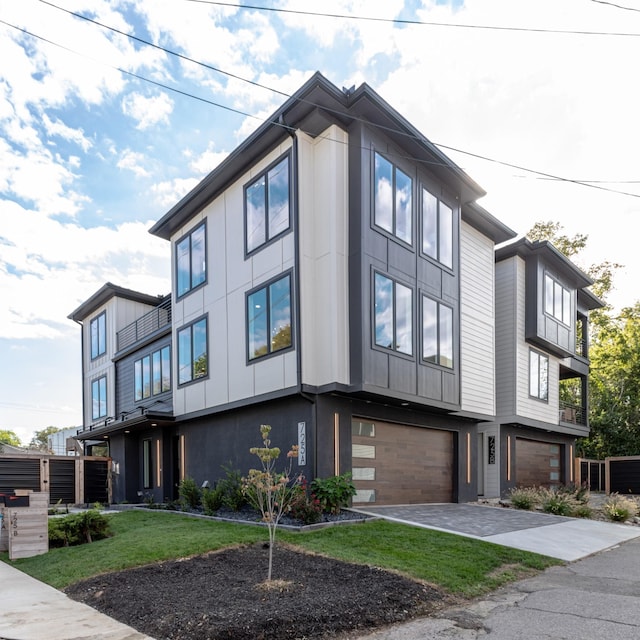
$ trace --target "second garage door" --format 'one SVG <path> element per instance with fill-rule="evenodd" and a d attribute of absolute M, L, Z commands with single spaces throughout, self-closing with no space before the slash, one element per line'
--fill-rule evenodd
<path fill-rule="evenodd" d="M 561 448 L 559 444 L 529 440 L 521 438 L 516 438 L 516 484 L 520 487 L 526 487 L 541 486 L 545 487 L 556 486 L 562 482 L 561 460 L 560 453 Z"/>
<path fill-rule="evenodd" d="M 354 484 L 358 492 L 353 500 L 354 504 L 372 503 L 377 505 L 394 504 L 445 503 L 453 501 L 454 450 L 453 432 L 379 422 L 362 421 L 355 419 L 352 424 L 352 464 Z"/>

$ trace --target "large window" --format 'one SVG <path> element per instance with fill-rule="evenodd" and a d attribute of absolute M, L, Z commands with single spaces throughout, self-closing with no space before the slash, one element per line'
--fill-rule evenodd
<path fill-rule="evenodd" d="M 413 323 L 413 293 L 412 289 L 376 272 L 374 288 L 374 303 L 375 345 L 409 355 L 413 355 L 413 333 L 412 329 Z"/>
<path fill-rule="evenodd" d="M 558 320 L 567 326 L 571 326 L 571 300 L 572 296 L 570 291 L 564 287 L 556 280 L 547 274 L 545 274 L 544 296 L 545 298 L 545 312 Z"/>
<path fill-rule="evenodd" d="M 289 156 L 286 156 L 271 168 L 266 171 L 245 188 L 246 242 L 246 252 L 250 253 L 290 228 L 290 179 Z"/>
<path fill-rule="evenodd" d="M 207 317 L 200 319 L 185 327 L 179 330 L 177 334 L 178 350 L 178 384 L 184 384 L 207 376 L 208 368 Z"/>
<path fill-rule="evenodd" d="M 422 250 L 424 254 L 436 260 L 448 268 L 453 268 L 453 210 L 447 205 L 423 188 L 422 193 Z"/>
<path fill-rule="evenodd" d="M 423 333 L 422 348 L 422 357 L 426 361 L 450 368 L 454 366 L 453 312 L 452 308 L 423 295 L 422 302 L 422 329 Z"/>
<path fill-rule="evenodd" d="M 412 179 L 380 154 L 374 153 L 374 221 L 375 225 L 394 235 L 408 244 L 412 244 Z"/>
<path fill-rule="evenodd" d="M 206 226 L 204 221 L 176 243 L 176 255 L 177 295 L 179 298 L 206 281 Z"/>
<path fill-rule="evenodd" d="M 92 381 L 91 391 L 92 403 L 92 419 L 96 420 L 107 416 L 107 399 L 106 376 L 101 377 Z"/>
<path fill-rule="evenodd" d="M 248 359 L 252 360 L 287 348 L 292 346 L 291 278 L 288 274 L 248 294 L 247 299 Z"/>
<path fill-rule="evenodd" d="M 543 401 L 548 401 L 549 364 L 548 357 L 531 349 L 529 353 L 530 357 L 529 392 L 530 396 Z"/>
<path fill-rule="evenodd" d="M 170 347 L 167 346 L 135 361 L 134 366 L 134 395 L 135 401 L 139 401 L 155 395 L 170 391 Z"/>
<path fill-rule="evenodd" d="M 103 312 L 90 321 L 91 356 L 91 360 L 107 352 L 106 351 L 106 312 Z"/>

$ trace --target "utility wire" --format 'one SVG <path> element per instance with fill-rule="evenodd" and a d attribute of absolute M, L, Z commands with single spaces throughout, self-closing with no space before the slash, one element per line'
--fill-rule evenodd
<path fill-rule="evenodd" d="M 608 2 L 604 0 L 590 0 L 593 2 L 598 4 L 607 5 L 616 8 L 629 11 L 636 12 L 640 12 L 640 9 L 637 8 L 620 5 L 612 2 Z"/>
<path fill-rule="evenodd" d="M 436 146 L 491 163 L 527 172 L 547 179 L 551 179 L 627 196 L 640 198 L 640 194 L 605 187 L 596 182 L 583 182 L 528 168 L 475 153 L 433 142 Z M 255 115 L 202 97 L 148 78 L 128 70 L 91 58 L 95 62 L 99 63 L 142 81 L 178 94 L 243 116 L 262 121 L 262 118 Z M 35 38 L 79 56 L 89 57 L 64 45 L 58 43 L 0 19 L 0 23 L 10 27 Z M 371 126 L 417 139 L 417 137 L 395 129 L 378 125 L 358 118 L 353 118 Z M 429 161 L 408 156 L 401 155 L 402 158 L 423 164 L 449 166 L 444 163 Z M 276 121 L 269 121 L 272 125 L 281 127 L 289 132 L 295 130 L 284 123 Z M 39 0 L 56 8 L 59 7 L 43 0 Z M 277 90 L 276 92 L 287 97 L 292 97 Z M 96 21 L 79 16 L 93 23 Z M 327 137 L 323 139 L 340 142 Z M 173 54 L 170 50 L 162 49 L 168 53 Z M 109 27 L 96 23 L 105 28 L 110 29 Z M 270 89 L 263 85 L 258 85 L 263 88 Z M 121 32 L 117 32 L 123 35 L 128 35 Z M 233 76 L 241 80 L 239 76 Z M 144 43 L 145 41 L 135 38 Z"/>
<path fill-rule="evenodd" d="M 450 23 L 392 18 L 380 18 L 369 16 L 327 13 L 258 6 L 210 0 L 184 0 L 189 2 L 250 10 L 274 12 L 307 16 L 379 22 L 406 25 L 414 25 L 471 29 L 555 34 L 570 35 L 585 35 L 631 37 L 640 37 L 640 33 L 620 32 L 609 32 L 578 30 L 552 29 L 523 27 Z"/>

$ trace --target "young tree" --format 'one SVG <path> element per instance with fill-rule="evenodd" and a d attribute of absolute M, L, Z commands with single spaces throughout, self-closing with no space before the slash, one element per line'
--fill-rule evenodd
<path fill-rule="evenodd" d="M 250 469 L 248 477 L 243 478 L 243 488 L 248 501 L 262 514 L 263 520 L 267 524 L 269 536 L 269 554 L 267 584 L 272 580 L 273 550 L 275 545 L 276 531 L 282 516 L 287 510 L 294 494 L 291 488 L 300 482 L 300 477 L 291 479 L 291 472 L 294 458 L 298 457 L 298 447 L 294 445 L 287 454 L 287 461 L 285 469 L 281 473 L 276 472 L 276 464 L 281 452 L 279 448 L 271 446 L 270 434 L 271 430 L 271 425 L 261 425 L 260 430 L 264 447 L 251 447 L 250 452 L 259 458 L 261 465 L 261 469 Z"/>
<path fill-rule="evenodd" d="M 43 429 L 35 431 L 28 448 L 44 451 L 49 451 L 49 444 L 48 440 L 49 436 L 54 434 L 61 430 L 60 428 L 53 426 L 49 426 Z"/>

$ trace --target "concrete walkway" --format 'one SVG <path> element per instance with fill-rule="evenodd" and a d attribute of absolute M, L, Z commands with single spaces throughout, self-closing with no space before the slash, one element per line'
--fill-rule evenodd
<path fill-rule="evenodd" d="M 640 527 L 582 519 L 560 517 L 542 513 L 473 504 L 429 504 L 421 505 L 362 507 L 358 511 L 398 522 L 452 533 L 528 551 L 536 552 L 567 561 L 574 561 L 640 536 Z"/>
<path fill-rule="evenodd" d="M 554 567 L 532 578 L 518 582 L 463 607 L 445 610 L 436 617 L 419 619 L 362 636 L 358 636 L 358 640 L 486 640 L 637 640 L 640 636 L 640 539 L 636 539 L 564 567 Z"/>
<path fill-rule="evenodd" d="M 33 578 L 4 562 L 0 562 L 0 640 L 154 640 L 122 624 L 86 605 L 74 601 L 61 592 Z"/>

